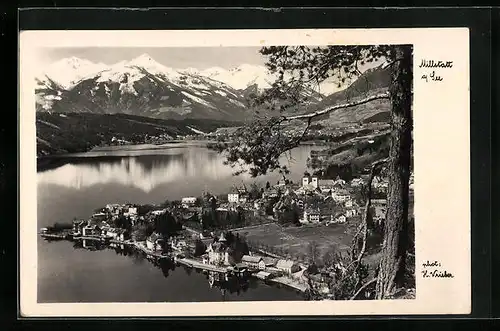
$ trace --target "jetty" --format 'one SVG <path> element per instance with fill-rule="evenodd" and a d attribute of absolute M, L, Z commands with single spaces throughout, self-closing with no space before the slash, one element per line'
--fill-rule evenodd
<path fill-rule="evenodd" d="M 126 244 L 130 245 L 142 251 L 148 255 L 149 256 L 155 257 L 160 259 L 163 258 L 171 258 L 169 257 L 171 256 L 166 253 L 160 252 L 156 252 L 149 249 L 140 242 L 130 243 L 131 242 L 121 241 L 116 241 L 115 239 L 114 243 Z"/>
<path fill-rule="evenodd" d="M 207 271 L 219 273 L 228 273 L 228 268 L 215 266 L 210 264 L 205 264 L 194 259 L 186 258 L 174 258 L 174 261 L 186 266 Z"/>
<path fill-rule="evenodd" d="M 290 278 L 281 276 L 282 277 L 278 277 L 269 279 L 270 282 L 272 282 L 280 284 L 293 288 L 302 292 L 305 292 L 308 288 L 309 286 L 305 283 L 297 282 L 299 281 Z"/>
<path fill-rule="evenodd" d="M 44 233 L 40 233 L 41 237 L 49 239 L 61 239 L 61 240 L 65 239 L 69 239 L 69 235 L 67 234 L 60 234 Z"/>

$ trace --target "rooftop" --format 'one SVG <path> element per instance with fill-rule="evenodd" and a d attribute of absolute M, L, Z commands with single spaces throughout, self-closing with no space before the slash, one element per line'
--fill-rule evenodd
<path fill-rule="evenodd" d="M 335 184 L 335 180 L 329 179 L 321 179 L 317 181 L 319 182 L 318 183 L 321 187 L 322 185 L 327 186 L 333 186 Z"/>
<path fill-rule="evenodd" d="M 285 260 L 281 259 L 277 261 L 276 266 L 278 268 L 290 268 L 297 263 L 293 262 L 295 261 L 289 260 Z"/>
<path fill-rule="evenodd" d="M 242 258 L 242 262 L 259 263 L 262 259 L 262 257 L 246 255 L 245 254 Z"/>

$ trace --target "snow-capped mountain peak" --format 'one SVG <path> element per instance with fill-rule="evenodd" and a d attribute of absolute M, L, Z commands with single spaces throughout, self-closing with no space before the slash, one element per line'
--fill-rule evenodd
<path fill-rule="evenodd" d="M 258 84 L 258 88 L 266 88 L 270 87 L 270 82 L 274 81 L 275 78 L 269 73 L 266 67 L 259 65 L 244 64 L 230 69 L 226 69 L 218 67 L 209 68 L 201 72 L 201 74 L 209 77 L 215 80 L 218 80 L 227 84 L 236 89 L 244 89 L 254 84 Z"/>
<path fill-rule="evenodd" d="M 62 87 L 62 88 L 67 89 L 71 88 L 71 87 L 82 79 L 92 74 L 105 70 L 107 66 L 102 63 L 94 63 L 88 60 L 72 56 L 72 57 L 61 59 L 48 66 L 44 71 L 37 75 L 38 80 L 45 84 L 49 79 Z"/>
<path fill-rule="evenodd" d="M 156 61 L 149 55 L 145 53 L 135 58 L 127 63 L 129 66 L 133 66 L 133 65 L 137 66 L 146 67 L 163 67 L 163 65 L 162 65 Z"/>

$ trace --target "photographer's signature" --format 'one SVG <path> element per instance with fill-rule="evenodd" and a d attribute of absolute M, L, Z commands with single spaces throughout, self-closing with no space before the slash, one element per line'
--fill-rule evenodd
<path fill-rule="evenodd" d="M 421 271 L 423 279 L 424 278 L 454 278 L 454 275 L 446 270 L 440 269 L 443 267 L 442 266 L 441 262 L 434 260 L 436 261 L 430 261 L 428 260 L 422 264 L 423 270 Z"/>

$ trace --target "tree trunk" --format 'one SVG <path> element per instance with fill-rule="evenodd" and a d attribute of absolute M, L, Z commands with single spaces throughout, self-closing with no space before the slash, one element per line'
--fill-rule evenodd
<path fill-rule="evenodd" d="M 392 109 L 391 114 L 391 145 L 388 163 L 388 174 L 387 210 L 384 228 L 384 237 L 382 253 L 376 288 L 376 299 L 386 299 L 394 293 L 396 289 L 403 285 L 404 278 L 406 254 L 408 247 L 408 212 L 410 167 L 411 161 L 410 152 L 412 145 L 412 127 L 413 127 L 411 110 L 412 94 L 412 82 L 413 78 L 412 69 L 412 45 L 399 45 L 395 47 L 395 61 L 392 65 L 392 83 L 389 89 Z"/>

